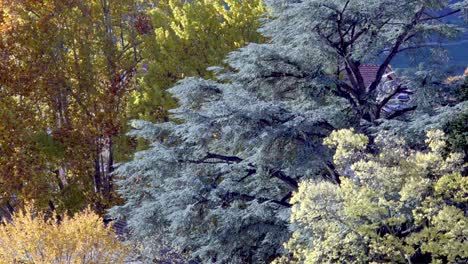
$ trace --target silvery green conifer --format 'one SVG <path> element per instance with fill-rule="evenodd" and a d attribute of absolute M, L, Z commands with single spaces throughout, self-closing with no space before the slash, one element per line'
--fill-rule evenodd
<path fill-rule="evenodd" d="M 271 39 L 268 44 L 251 44 L 227 56 L 228 69 L 212 68 L 218 75 L 217 81 L 189 77 L 170 90 L 180 106 L 172 111 L 173 122 L 154 124 L 141 121 L 134 121 L 135 130 L 130 135 L 144 138 L 152 143 L 149 149 L 137 153 L 132 161 L 121 165 L 116 172 L 124 177 L 118 182 L 125 204 L 112 209 L 112 215 L 126 218 L 136 240 L 149 241 L 146 248 L 157 247 L 154 243 L 168 244 L 174 249 L 188 254 L 204 263 L 267 263 L 283 253 L 282 245 L 290 236 L 288 225 L 291 205 L 289 199 L 302 179 L 319 178 L 339 184 L 338 174 L 330 161 L 330 151 L 322 145 L 323 139 L 334 129 L 349 127 L 365 130 L 365 126 L 375 127 L 389 119 L 394 120 L 413 114 L 417 106 L 410 104 L 392 113 L 383 112 L 383 108 L 398 93 L 401 86 L 395 85 L 393 90 L 378 94 L 388 67 L 397 54 L 423 45 L 436 34 L 447 38 L 459 32 L 459 28 L 443 22 L 442 17 L 463 13 L 467 8 L 468 0 L 452 4 L 442 0 L 268 0 L 270 12 L 260 32 Z M 359 66 L 366 63 L 378 63 L 379 70 L 369 86 L 365 86 Z M 462 104 L 453 111 L 466 109 Z"/>

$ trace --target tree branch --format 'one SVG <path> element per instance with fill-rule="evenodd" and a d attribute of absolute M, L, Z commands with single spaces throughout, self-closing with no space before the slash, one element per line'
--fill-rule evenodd
<path fill-rule="evenodd" d="M 461 12 L 461 9 L 457 9 L 443 15 L 437 16 L 433 16 L 425 12 L 423 13 L 428 17 L 421 19 L 420 20 L 420 21 L 424 21 L 435 20 L 441 19 L 452 15 L 457 13 Z"/>
<path fill-rule="evenodd" d="M 336 89 L 338 90 L 332 90 L 332 93 L 347 100 L 353 107 L 357 107 L 357 103 L 355 101 L 352 96 L 351 96 L 346 92 L 340 89 Z"/>
<path fill-rule="evenodd" d="M 242 182 L 243 181 L 247 178 L 255 174 L 256 173 L 256 169 L 247 169 L 247 174 L 240 179 L 239 178 L 238 182 Z"/>
<path fill-rule="evenodd" d="M 335 184 L 340 185 L 341 183 L 340 175 L 339 174 L 336 170 L 336 169 L 332 163 L 327 161 L 323 161 L 323 163 L 325 167 L 329 172 L 330 173 L 331 179 Z"/>
<path fill-rule="evenodd" d="M 403 91 L 403 85 L 401 84 L 399 84 L 396 89 L 380 102 L 377 107 L 377 115 L 380 116 L 380 113 L 382 109 L 394 96 Z"/>
<path fill-rule="evenodd" d="M 385 118 L 389 120 L 392 119 L 393 119 L 402 115 L 408 112 L 413 111 L 417 109 L 417 106 L 411 106 L 413 107 L 404 108 L 400 110 L 395 111 L 395 112 L 390 115 Z"/>
<path fill-rule="evenodd" d="M 216 154 L 208 152 L 205 157 L 202 158 L 198 160 L 178 160 L 178 161 L 183 163 L 183 162 L 199 164 L 216 164 L 225 163 L 229 164 L 236 163 L 240 163 L 243 159 L 240 158 L 235 156 L 228 156 Z M 210 159 L 215 159 L 214 161 L 210 161 Z"/>
<path fill-rule="evenodd" d="M 198 160 L 177 160 L 180 162 L 185 162 L 199 164 L 218 164 L 223 163 L 230 164 L 239 163 L 244 160 L 240 158 L 235 156 L 228 156 L 211 153 L 208 152 L 206 156 Z M 279 179 L 287 184 L 295 190 L 299 189 L 298 188 L 298 182 L 293 178 L 287 175 L 280 170 L 276 170 L 270 169 L 268 171 L 269 175 L 275 178 Z M 252 168 L 247 169 L 247 176 L 250 176 L 258 172 L 253 165 L 250 165 Z M 215 159 L 215 161 L 209 161 L 209 159 Z M 322 125 L 326 125 L 326 123 L 321 122 Z"/>
<path fill-rule="evenodd" d="M 424 11 L 424 6 L 421 10 L 416 13 L 411 23 L 405 26 L 403 31 L 397 38 L 393 46 L 384 61 L 380 66 L 377 72 L 376 78 L 374 80 L 371 84 L 369 88 L 368 93 L 372 93 L 377 88 L 381 81 L 383 76 L 389 65 L 400 48 L 401 45 L 406 41 L 409 34 L 419 23 L 422 15 Z"/>
<path fill-rule="evenodd" d="M 256 200 L 260 203 L 270 202 L 273 203 L 283 206 L 288 207 L 288 208 L 293 206 L 291 204 L 286 202 L 287 198 L 283 201 L 284 198 L 280 201 L 272 199 L 261 197 L 257 197 L 250 195 L 244 194 L 237 192 L 226 192 L 222 198 L 224 201 L 223 206 L 226 207 L 231 204 L 233 200 L 239 200 L 248 202 Z"/>
<path fill-rule="evenodd" d="M 271 170 L 271 169 L 267 171 L 270 175 L 271 176 L 280 180 L 284 182 L 294 189 L 292 190 L 297 190 L 298 188 L 298 182 L 293 178 L 288 176 L 283 172 L 279 170 Z"/>

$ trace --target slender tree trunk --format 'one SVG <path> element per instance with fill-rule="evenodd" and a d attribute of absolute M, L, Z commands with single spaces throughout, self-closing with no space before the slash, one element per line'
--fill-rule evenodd
<path fill-rule="evenodd" d="M 63 190 L 64 189 L 64 185 L 65 185 L 60 174 L 60 169 L 56 170 L 55 169 L 54 174 L 55 174 L 58 181 L 58 185 L 60 190 Z"/>
<path fill-rule="evenodd" d="M 104 193 L 107 199 L 110 200 L 112 199 L 112 182 L 113 162 L 113 144 L 111 136 L 109 136 L 108 141 L 107 150 L 108 154 L 106 164 L 106 184 L 105 188 Z"/>
<path fill-rule="evenodd" d="M 97 146 L 95 159 L 94 174 L 94 181 L 95 193 L 97 194 L 101 192 L 102 186 L 101 172 L 100 159 L 100 149 L 99 144 L 100 146 L 99 140 L 97 140 Z"/>

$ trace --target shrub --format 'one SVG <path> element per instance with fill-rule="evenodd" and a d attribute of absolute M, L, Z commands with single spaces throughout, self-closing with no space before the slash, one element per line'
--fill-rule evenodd
<path fill-rule="evenodd" d="M 87 209 L 70 217 L 66 215 L 59 218 L 52 218 L 47 219 L 43 213 L 35 211 L 33 206 L 26 206 L 25 209 L 18 212 L 13 215 L 11 221 L 4 220 L 0 228 L 0 264 L 7 263 L 39 263 L 43 264 L 62 263 L 122 263 L 130 251 L 118 238 L 110 225 L 106 226 L 101 218 L 91 210 Z"/>

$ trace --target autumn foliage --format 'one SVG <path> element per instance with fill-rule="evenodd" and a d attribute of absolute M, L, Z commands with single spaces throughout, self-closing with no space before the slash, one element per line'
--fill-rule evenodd
<path fill-rule="evenodd" d="M 56 218 L 51 218 L 47 219 L 44 214 L 38 212 L 31 206 L 27 206 L 24 210 L 18 212 L 13 215 L 11 221 L 4 221 L 0 228 L 0 264 L 21 263 L 34 263 L 41 264 L 64 263 L 123 263 L 124 258 L 128 255 L 129 249 L 118 238 L 110 225 L 106 226 L 100 217 L 95 213 L 89 209 L 76 213 L 73 217 L 65 216 L 60 217 L 60 221 Z"/>
<path fill-rule="evenodd" d="M 334 161 L 342 176 L 340 185 L 324 182 L 303 181 L 292 198 L 293 206 L 290 218 L 294 232 L 286 246 L 293 258 L 283 257 L 274 263 L 462 263 L 468 256 L 466 243 L 468 218 L 466 216 L 466 205 L 468 201 L 468 179 L 459 173 L 464 167 L 462 153 L 452 153 L 445 155 L 446 137 L 441 130 L 433 130 L 427 133 L 426 143 L 428 147 L 426 151 L 417 151 L 410 149 L 402 139 L 378 136 L 374 141 L 379 151 L 375 154 L 367 153 L 368 137 L 348 129 L 333 132 L 323 143 L 336 149 Z"/>

